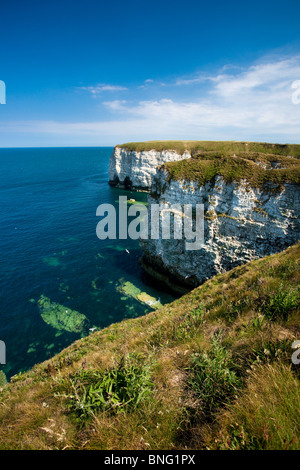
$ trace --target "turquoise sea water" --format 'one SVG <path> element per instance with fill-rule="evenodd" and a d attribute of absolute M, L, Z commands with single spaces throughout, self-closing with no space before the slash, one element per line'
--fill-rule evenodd
<path fill-rule="evenodd" d="M 164 303 L 172 301 L 172 296 L 160 290 L 146 279 L 138 263 L 141 253 L 138 242 L 133 240 L 99 240 L 96 235 L 96 226 L 99 219 L 96 215 L 96 208 L 103 203 L 111 203 L 117 207 L 119 195 L 125 195 L 138 201 L 146 201 L 146 194 L 123 191 L 108 186 L 108 165 L 112 148 L 56 148 L 52 149 L 0 149 L 1 253 L 0 280 L 0 339 L 6 343 L 6 365 L 0 366 L 8 377 L 25 370 L 57 353 L 77 339 L 89 333 L 89 329 L 69 332 L 61 315 L 76 311 L 85 316 L 89 323 L 89 328 L 101 328 L 126 318 L 133 318 L 149 312 L 151 308 L 118 289 L 125 281 Z M 46 309 L 37 303 L 41 296 L 47 297 Z"/>

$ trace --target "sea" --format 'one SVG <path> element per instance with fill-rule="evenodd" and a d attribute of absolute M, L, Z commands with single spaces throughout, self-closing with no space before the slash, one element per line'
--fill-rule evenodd
<path fill-rule="evenodd" d="M 150 304 L 139 300 L 137 293 L 147 293 L 146 299 L 152 298 L 163 305 L 174 300 L 174 296 L 164 290 L 145 275 L 138 263 L 142 253 L 137 240 L 99 239 L 95 231 L 100 218 L 96 216 L 97 207 L 102 204 L 112 204 L 118 212 L 119 196 L 125 196 L 135 202 L 147 204 L 147 193 L 127 191 L 111 187 L 108 183 L 108 173 L 109 159 L 113 149 L 109 147 L 93 148 L 30 148 L 0 149 L 0 191 L 1 213 L 0 264 L 0 341 L 4 342 L 6 354 L 5 363 L 0 365 L 8 380 L 14 375 L 29 369 L 34 365 L 50 358 L 78 339 L 127 318 L 136 318 L 153 310 Z"/>

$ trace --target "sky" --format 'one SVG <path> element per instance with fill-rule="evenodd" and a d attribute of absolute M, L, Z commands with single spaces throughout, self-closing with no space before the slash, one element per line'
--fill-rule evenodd
<path fill-rule="evenodd" d="M 6 103 L 0 105 L 0 147 L 114 146 L 126 142 L 150 140 L 231 140 L 300 143 L 300 30 L 299 26 L 300 0 L 206 0 L 154 0 L 150 1 L 122 0 L 105 1 L 101 0 L 10 0 L 0 2 L 0 103 L 5 89 Z"/>

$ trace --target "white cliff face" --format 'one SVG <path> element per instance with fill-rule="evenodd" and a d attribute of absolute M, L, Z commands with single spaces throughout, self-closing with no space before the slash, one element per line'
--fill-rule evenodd
<path fill-rule="evenodd" d="M 185 240 L 174 240 L 171 233 L 170 240 L 164 240 L 161 236 L 156 240 L 139 240 L 143 251 L 142 264 L 145 270 L 154 275 L 171 286 L 178 285 L 184 285 L 189 288 L 194 287 L 217 274 L 254 259 L 278 252 L 297 242 L 300 237 L 300 225 L 299 221 L 300 205 L 300 186 L 293 184 L 285 184 L 283 189 L 278 192 L 251 187 L 246 181 L 236 183 L 226 184 L 221 176 L 201 187 L 197 182 L 172 181 L 168 182 L 166 170 L 160 170 L 154 179 L 151 192 L 149 196 L 149 210 L 151 214 L 151 204 L 159 204 L 166 207 L 176 204 L 204 204 L 204 231 L 205 237 L 203 246 L 199 250 L 191 251 L 186 251 Z"/>
<path fill-rule="evenodd" d="M 149 190 L 158 167 L 166 162 L 182 160 L 191 157 L 190 153 L 186 151 L 182 156 L 175 151 L 171 150 L 165 150 L 160 152 L 155 150 L 147 151 L 129 151 L 124 148 L 116 147 L 115 148 L 110 158 L 109 169 L 109 183 L 119 187 L 145 190 Z"/>

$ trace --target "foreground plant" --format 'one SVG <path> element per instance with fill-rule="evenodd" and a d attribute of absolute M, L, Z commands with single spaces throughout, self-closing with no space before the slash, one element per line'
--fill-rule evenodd
<path fill-rule="evenodd" d="M 122 357 L 115 367 L 107 369 L 92 370 L 81 370 L 63 382 L 65 388 L 69 389 L 69 393 L 62 394 L 61 392 L 56 396 L 66 396 L 69 408 L 74 411 L 80 420 L 87 419 L 92 416 L 97 412 L 106 411 L 114 414 L 130 410 L 135 409 L 139 406 L 141 402 L 149 398 L 154 392 L 154 385 L 151 379 L 151 364 L 148 362 L 144 364 L 141 357 L 130 353 L 127 357 Z"/>

